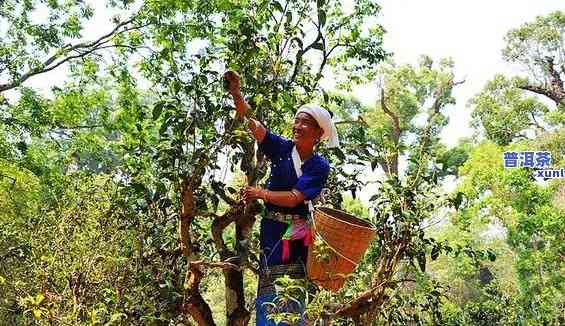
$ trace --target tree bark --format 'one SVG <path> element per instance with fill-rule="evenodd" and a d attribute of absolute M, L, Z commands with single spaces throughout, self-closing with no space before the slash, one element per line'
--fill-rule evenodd
<path fill-rule="evenodd" d="M 528 85 L 523 85 L 518 87 L 521 89 L 526 90 L 542 95 L 543 95 L 551 99 L 552 100 L 558 105 L 562 104 L 565 105 L 565 94 L 563 91 L 561 92 L 552 91 L 540 86 L 527 84 Z"/>
<path fill-rule="evenodd" d="M 186 292 L 186 298 L 183 308 L 185 312 L 189 313 L 199 326 L 214 326 L 216 325 L 213 319 L 212 312 L 209 306 L 205 301 L 200 293 L 199 286 L 203 275 L 199 267 L 191 265 L 187 273 Z"/>
<path fill-rule="evenodd" d="M 247 325 L 251 316 L 250 312 L 245 308 L 244 273 L 243 269 L 236 271 L 224 271 L 226 286 L 226 304 L 227 324 L 230 326 L 240 326 Z M 239 246 L 238 253 L 241 265 L 245 263 L 244 260 L 248 259 L 248 253 L 243 251 L 248 251 L 249 238 L 255 221 L 255 216 L 259 211 L 256 205 L 248 204 L 244 208 L 240 215 L 235 219 L 236 227 L 236 246 Z M 244 153 L 242 160 L 242 170 L 246 173 L 247 185 L 255 187 L 258 176 L 258 170 L 262 161 L 259 159 L 255 162 L 255 149 L 254 142 L 243 143 Z"/>
<path fill-rule="evenodd" d="M 194 184 L 187 180 L 182 183 L 181 194 L 181 209 L 179 229 L 181 250 L 188 263 L 188 269 L 185 280 L 185 301 L 183 305 L 183 311 L 189 313 L 199 326 L 215 326 L 211 310 L 209 306 L 203 298 L 200 292 L 199 286 L 203 276 L 199 266 L 190 263 L 195 260 L 192 248 L 192 244 L 190 236 L 190 227 L 195 215 Z"/>
<path fill-rule="evenodd" d="M 393 132 L 391 136 L 392 145 L 396 148 L 395 152 L 390 155 L 382 165 L 385 172 L 388 176 L 398 176 L 398 159 L 399 155 L 398 148 L 401 132 L 400 124 L 400 120 L 397 114 L 393 112 L 387 107 L 385 95 L 384 88 L 381 88 L 381 106 L 383 110 L 391 119 Z"/>

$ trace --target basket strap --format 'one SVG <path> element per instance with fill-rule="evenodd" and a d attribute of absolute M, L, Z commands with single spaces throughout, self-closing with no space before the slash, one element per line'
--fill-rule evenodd
<path fill-rule="evenodd" d="M 295 171 L 297 178 L 300 178 L 303 174 L 301 166 L 302 166 L 302 162 L 298 152 L 295 145 L 293 147 L 291 155 Z M 314 208 L 312 203 L 309 199 L 304 201 L 308 207 L 310 215 L 309 218 L 312 219 L 313 211 L 314 213 Z"/>
<path fill-rule="evenodd" d="M 316 232 L 316 236 L 318 237 L 319 236 L 322 240 L 329 248 L 341 257 L 347 261 L 351 263 L 356 267 L 359 264 L 348 257 L 344 255 L 328 243 L 321 234 Z M 313 230 L 316 230 L 315 221 L 315 220 L 313 217 L 312 220 Z"/>
<path fill-rule="evenodd" d="M 299 178 L 303 175 L 301 167 L 303 165 L 295 145 L 293 147 L 291 155 L 296 175 Z M 311 200 L 304 200 L 305 204 L 308 206 L 309 212 L 309 219 L 308 217 L 310 223 L 315 230 L 314 207 Z M 342 254 L 325 240 L 321 234 L 318 234 L 320 237 L 326 244 L 331 249 L 342 258 L 356 266 L 358 265 L 356 262 Z"/>

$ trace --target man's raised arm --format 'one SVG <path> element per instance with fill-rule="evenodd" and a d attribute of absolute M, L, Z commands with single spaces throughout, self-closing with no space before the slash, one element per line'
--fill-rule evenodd
<path fill-rule="evenodd" d="M 240 84 L 240 76 L 234 71 L 228 71 L 224 74 L 224 78 L 228 84 L 228 92 L 232 95 L 236 108 L 237 113 L 236 118 L 241 120 L 244 119 L 245 121 L 246 114 L 250 107 L 243 97 L 241 93 Z M 260 143 L 262 142 L 266 134 L 266 128 L 258 121 L 252 118 L 248 118 L 248 127 L 253 134 L 255 139 Z"/>

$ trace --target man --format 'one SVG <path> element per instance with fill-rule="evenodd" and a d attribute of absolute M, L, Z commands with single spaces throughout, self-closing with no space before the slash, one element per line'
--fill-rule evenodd
<path fill-rule="evenodd" d="M 307 221 L 311 208 L 310 201 L 319 195 L 326 182 L 330 169 L 328 161 L 313 151 L 314 147 L 322 140 L 328 140 L 330 148 L 338 146 L 337 133 L 329 112 L 323 108 L 309 105 L 301 107 L 297 112 L 293 124 L 293 139 L 289 140 L 274 134 L 255 119 L 248 119 L 248 127 L 259 144 L 259 148 L 271 161 L 270 177 L 265 188 L 257 187 L 245 187 L 244 198 L 247 203 L 260 198 L 266 204 L 267 215 L 261 220 L 260 231 L 261 261 L 258 294 L 256 302 L 257 320 L 256 325 L 276 325 L 268 320 L 265 302 L 275 302 L 276 292 L 273 281 L 286 274 L 294 278 L 305 278 L 305 269 L 308 247 L 311 241 L 310 229 Z M 243 119 L 249 106 L 245 101 L 240 90 L 240 79 L 237 73 L 229 71 L 223 75 L 229 86 L 228 90 L 234 99 L 238 118 Z M 287 307 L 287 311 L 302 313 L 304 309 L 303 303 L 300 307 Z"/>

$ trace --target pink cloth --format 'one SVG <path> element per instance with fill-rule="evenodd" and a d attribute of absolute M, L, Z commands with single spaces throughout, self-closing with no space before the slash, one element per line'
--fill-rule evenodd
<path fill-rule="evenodd" d="M 282 238 L 282 261 L 285 263 L 289 261 L 290 257 L 290 240 L 296 240 L 303 239 L 304 245 L 307 246 L 311 245 L 312 239 L 311 230 L 309 225 L 306 220 L 300 219 L 296 219 L 289 223 L 289 225 L 285 233 Z"/>

